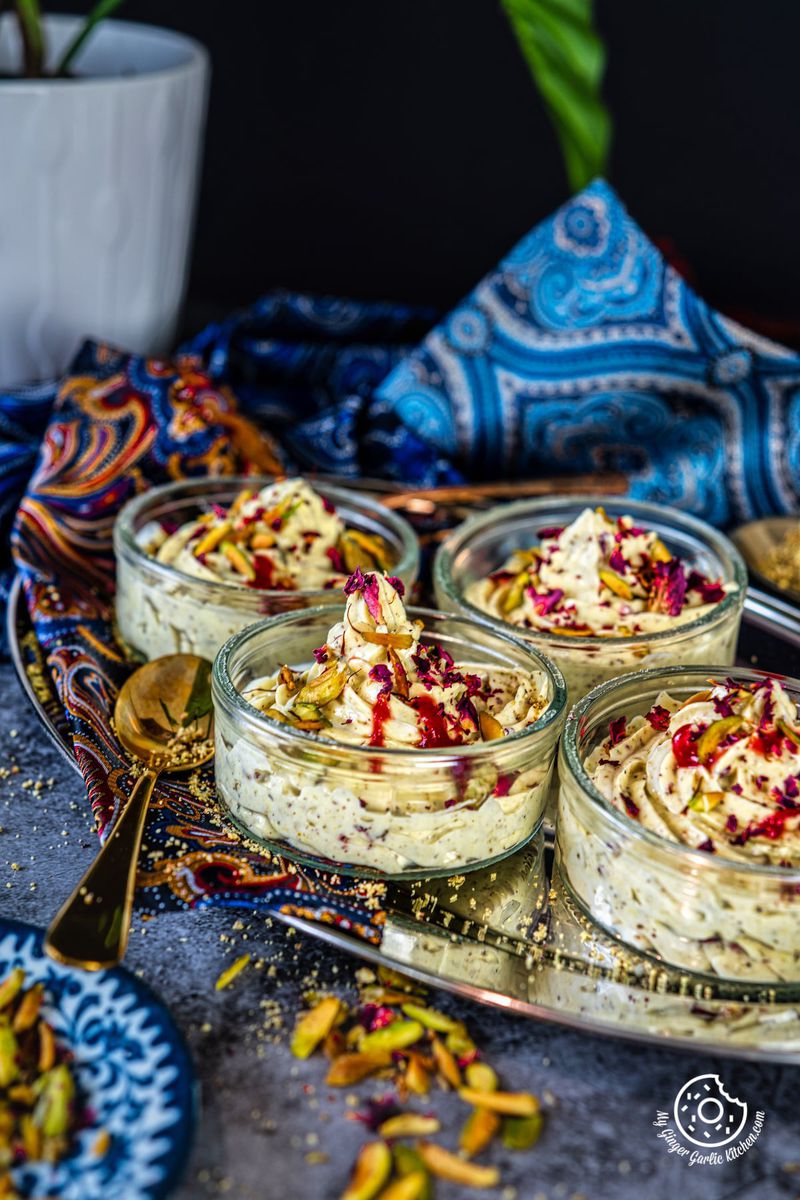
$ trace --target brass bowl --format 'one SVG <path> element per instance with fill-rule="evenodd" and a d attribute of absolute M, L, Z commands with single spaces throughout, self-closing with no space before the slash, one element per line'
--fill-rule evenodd
<path fill-rule="evenodd" d="M 769 553 L 782 543 L 788 533 L 800 528 L 800 515 L 768 517 L 753 521 L 740 526 L 730 534 L 731 539 L 740 551 L 747 565 L 754 582 L 768 591 L 781 596 L 795 604 L 800 605 L 800 590 L 780 585 L 764 571 L 764 563 Z"/>

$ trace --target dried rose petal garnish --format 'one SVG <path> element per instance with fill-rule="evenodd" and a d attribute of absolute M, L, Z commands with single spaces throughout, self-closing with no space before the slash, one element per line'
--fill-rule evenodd
<path fill-rule="evenodd" d="M 612 720 L 609 724 L 609 741 L 611 746 L 616 745 L 625 738 L 627 730 L 627 719 L 624 715 Z"/>
<path fill-rule="evenodd" d="M 668 709 L 661 706 L 655 705 L 646 715 L 646 719 L 653 729 L 663 731 L 667 729 L 671 718 L 671 714 Z"/>

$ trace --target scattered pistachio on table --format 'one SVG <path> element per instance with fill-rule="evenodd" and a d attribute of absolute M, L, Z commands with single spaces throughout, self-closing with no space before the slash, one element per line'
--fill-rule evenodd
<path fill-rule="evenodd" d="M 17 1200 L 17 1193 L 9 1172 L 12 1165 L 26 1160 L 56 1163 L 68 1153 L 76 1122 L 75 1084 L 69 1058 L 57 1045 L 53 1030 L 41 1014 L 45 991 L 41 983 L 25 988 L 25 970 L 15 967 L 0 984 L 0 1196 L 5 1200 Z"/>
<path fill-rule="evenodd" d="M 382 1117 L 372 1124 L 379 1138 L 364 1144 L 340 1200 L 431 1200 L 436 1176 L 474 1189 L 494 1188 L 501 1178 L 498 1167 L 472 1162 L 499 1138 L 506 1149 L 529 1149 L 539 1138 L 543 1120 L 538 1099 L 530 1093 L 501 1091 L 497 1074 L 482 1058 L 464 1023 L 427 1005 L 421 988 L 395 971 L 379 968 L 376 982 L 361 986 L 357 1004 L 352 1008 L 336 996 L 323 996 L 299 1017 L 290 1046 L 295 1057 L 307 1058 L 319 1049 L 329 1061 L 326 1085 L 345 1088 L 371 1077 L 394 1085 L 398 1103 L 381 1101 Z M 430 1138 L 441 1131 L 440 1120 L 431 1112 L 402 1111 L 411 1096 L 428 1096 L 434 1085 L 457 1094 L 470 1108 L 454 1153 Z"/>

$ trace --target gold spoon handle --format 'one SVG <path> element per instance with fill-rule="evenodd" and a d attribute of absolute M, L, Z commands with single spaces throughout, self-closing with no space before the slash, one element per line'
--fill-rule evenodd
<path fill-rule="evenodd" d="M 44 942 L 45 951 L 57 961 L 89 970 L 98 970 L 116 965 L 124 956 L 129 934 L 137 865 L 143 829 L 149 803 L 157 777 L 157 772 L 148 771 L 136 781 L 125 807 L 100 852 L 49 927 Z"/>

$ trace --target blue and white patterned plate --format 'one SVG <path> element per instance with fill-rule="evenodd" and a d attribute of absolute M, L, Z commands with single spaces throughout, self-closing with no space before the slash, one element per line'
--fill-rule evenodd
<path fill-rule="evenodd" d="M 42 932 L 29 925 L 4 919 L 0 921 L 0 980 L 17 965 L 26 970 L 26 984 L 44 983 L 46 996 L 43 1012 L 54 1029 L 58 1043 L 71 1051 L 80 1098 L 91 1118 L 91 1124 L 76 1135 L 72 1153 L 58 1165 L 24 1165 L 14 1170 L 14 1180 L 23 1196 L 77 1200 L 163 1200 L 174 1187 L 185 1165 L 194 1127 L 194 1074 L 187 1047 L 164 1006 L 146 986 L 122 968 L 93 974 L 62 966 L 43 955 Z M 93 1149 L 101 1129 L 111 1134 L 110 1150 L 100 1158 Z"/>

